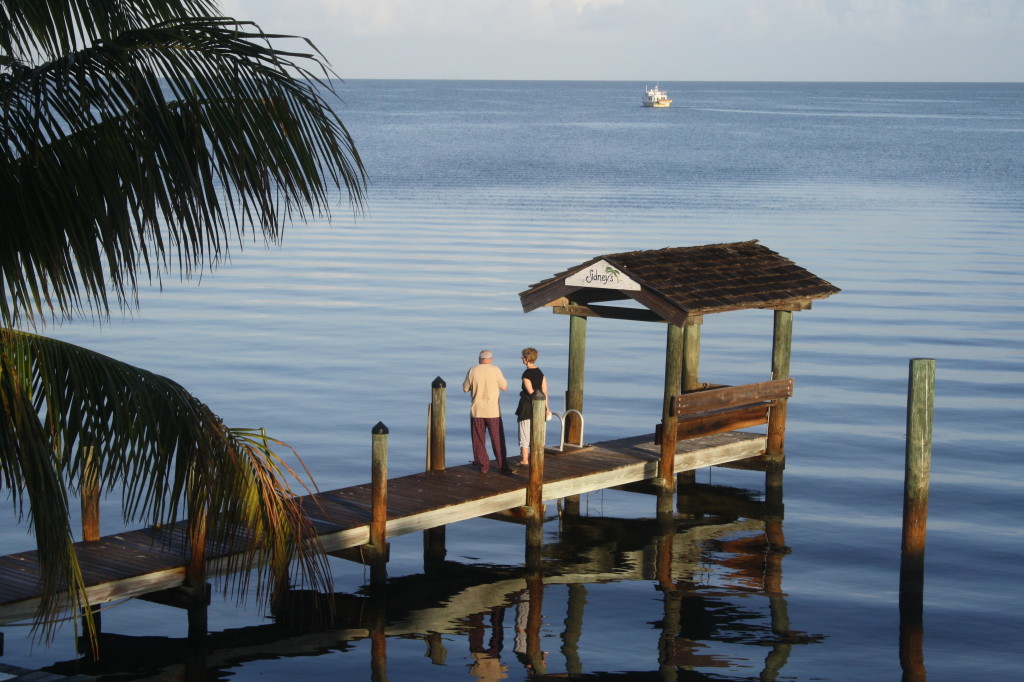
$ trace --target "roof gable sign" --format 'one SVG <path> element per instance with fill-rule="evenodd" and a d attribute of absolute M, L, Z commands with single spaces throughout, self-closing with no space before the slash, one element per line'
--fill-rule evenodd
<path fill-rule="evenodd" d="M 596 257 L 535 284 L 519 294 L 524 313 L 542 306 L 551 306 L 556 313 L 607 316 L 629 315 L 631 319 L 651 319 L 681 324 L 692 318 L 706 314 L 747 309 L 799 310 L 809 308 L 811 301 L 828 297 L 839 292 L 838 288 L 771 250 L 753 241 L 617 253 Z M 652 314 L 641 318 L 631 309 L 610 308 L 593 304 L 632 298 Z"/>
<path fill-rule="evenodd" d="M 565 278 L 564 285 L 571 287 L 576 287 L 606 289 L 611 289 L 625 291 L 641 291 L 641 285 L 607 261 L 602 259 L 576 271 Z"/>

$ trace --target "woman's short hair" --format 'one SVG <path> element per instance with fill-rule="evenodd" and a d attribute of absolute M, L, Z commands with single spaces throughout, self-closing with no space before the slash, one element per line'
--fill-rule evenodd
<path fill-rule="evenodd" d="M 528 362 L 535 362 L 538 356 L 538 352 L 535 348 L 529 347 L 522 350 L 521 357 Z"/>

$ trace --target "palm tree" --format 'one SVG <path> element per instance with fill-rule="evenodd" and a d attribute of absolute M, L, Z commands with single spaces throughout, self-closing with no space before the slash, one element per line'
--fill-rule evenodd
<path fill-rule="evenodd" d="M 72 541 L 67 499 L 83 486 L 84 452 L 94 452 L 107 491 L 120 490 L 126 522 L 169 523 L 187 514 L 197 532 L 207 519 L 212 539 L 243 536 L 248 550 L 234 559 L 241 576 L 255 566 L 261 586 L 286 574 L 293 556 L 305 580 L 322 587 L 329 579 L 325 560 L 309 540 L 310 525 L 296 507 L 289 481 L 301 481 L 275 451 L 284 444 L 249 431 L 227 428 L 212 410 L 171 380 L 39 334 L 49 321 L 86 317 L 97 321 L 136 305 L 138 280 L 157 281 L 172 271 L 186 277 L 223 262 L 232 240 L 240 244 L 258 235 L 268 244 L 278 243 L 287 222 L 328 213 L 334 196 L 342 196 L 358 212 L 365 196 L 365 172 L 349 133 L 329 104 L 331 71 L 311 43 L 302 53 L 279 47 L 288 36 L 267 35 L 253 24 L 220 16 L 213 0 L 0 0 L 0 126 L 3 138 L 0 193 L 0 492 L 12 499 L 16 515 L 34 528 L 46 593 L 35 620 L 41 634 L 53 636 L 52 615 L 86 605 Z M 229 583 L 245 591 L 245 579 Z"/>

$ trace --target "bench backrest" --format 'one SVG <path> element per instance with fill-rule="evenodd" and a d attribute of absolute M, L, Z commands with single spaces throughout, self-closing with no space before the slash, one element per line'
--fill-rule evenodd
<path fill-rule="evenodd" d="M 671 413 L 677 420 L 677 439 L 681 440 L 745 428 L 767 423 L 770 409 L 780 400 L 793 396 L 793 380 L 789 378 L 745 385 L 705 389 L 674 396 L 671 403 Z M 656 428 L 655 441 L 660 444 L 663 425 L 659 423 Z"/>

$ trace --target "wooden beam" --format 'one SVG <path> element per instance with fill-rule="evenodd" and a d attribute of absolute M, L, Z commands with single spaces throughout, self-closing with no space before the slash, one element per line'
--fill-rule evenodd
<path fill-rule="evenodd" d="M 665 320 L 649 310 L 643 309 L 617 307 L 613 306 L 591 305 L 587 306 L 581 305 L 563 305 L 552 308 L 554 314 L 571 315 L 583 317 L 592 317 L 647 322 L 665 322 Z"/>
<path fill-rule="evenodd" d="M 788 311 L 795 312 L 813 309 L 812 308 L 813 299 L 809 299 L 778 305 L 768 306 L 762 309 L 769 309 L 779 311 Z"/>
<path fill-rule="evenodd" d="M 662 319 L 671 323 L 680 325 L 684 324 L 688 315 L 688 311 L 682 309 L 667 300 L 659 294 L 645 288 L 638 291 L 633 291 L 629 292 L 630 297 L 637 301 Z"/>
<path fill-rule="evenodd" d="M 689 393 L 677 396 L 675 403 L 676 414 L 680 416 L 684 415 L 752 404 L 791 396 L 793 391 L 793 379 L 782 379 L 771 381 Z"/>

